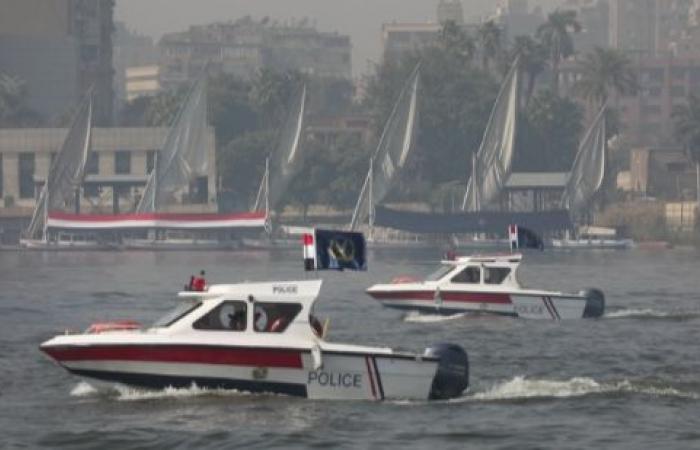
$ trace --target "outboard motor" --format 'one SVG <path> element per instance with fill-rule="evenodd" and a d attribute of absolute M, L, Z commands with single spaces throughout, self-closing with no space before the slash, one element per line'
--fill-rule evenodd
<path fill-rule="evenodd" d="M 448 399 L 460 396 L 469 384 L 469 366 L 467 352 L 460 346 L 455 344 L 445 343 L 440 343 L 425 349 L 424 356 L 436 357 L 439 358 L 438 368 L 434 377 L 430 392 L 429 399 L 433 400 Z"/>
<path fill-rule="evenodd" d="M 604 314 L 605 306 L 605 296 L 601 290 L 592 288 L 581 292 L 581 293 L 586 299 L 586 305 L 583 314 L 583 318 L 599 318 Z"/>

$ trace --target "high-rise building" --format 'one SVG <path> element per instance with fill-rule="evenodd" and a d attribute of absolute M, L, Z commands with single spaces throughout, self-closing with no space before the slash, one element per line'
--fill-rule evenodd
<path fill-rule="evenodd" d="M 281 71 L 294 70 L 323 77 L 351 78 L 351 45 L 349 36 L 326 32 L 320 32 L 303 20 L 289 24 L 279 24 L 265 19 L 257 21 L 247 17 L 232 23 L 219 23 L 190 27 L 189 31 L 165 34 L 160 42 L 160 83 L 165 88 L 171 88 L 196 77 L 208 63 L 209 70 L 218 70 L 247 79 L 262 67 L 270 67 Z"/>
<path fill-rule="evenodd" d="M 54 119 L 69 112 L 89 88 L 94 88 L 95 107 L 95 122 L 102 125 L 111 123 L 113 108 L 112 32 L 114 0 L 0 0 L 0 70 L 9 75 L 24 80 L 27 86 L 30 106 L 47 119 Z"/>
<path fill-rule="evenodd" d="M 464 14 L 461 0 L 440 0 L 440 1 L 437 7 L 437 17 L 439 23 L 452 22 L 461 25 L 464 23 Z"/>
<path fill-rule="evenodd" d="M 152 75 L 153 69 L 145 70 L 148 74 L 144 72 L 144 67 L 157 66 L 158 60 L 158 51 L 151 37 L 138 34 L 128 29 L 124 23 L 116 21 L 113 39 L 114 44 L 113 57 L 115 96 L 118 110 L 124 101 L 129 100 L 135 95 L 133 88 L 130 94 L 127 87 L 130 68 L 135 68 L 131 76 L 133 82 L 135 78 L 141 78 Z M 150 96 L 152 92 L 153 84 L 146 89 Z M 143 88 L 139 87 L 135 91 L 142 92 Z M 157 75 L 155 81 L 157 85 Z M 155 68 L 156 75 L 158 70 Z"/>

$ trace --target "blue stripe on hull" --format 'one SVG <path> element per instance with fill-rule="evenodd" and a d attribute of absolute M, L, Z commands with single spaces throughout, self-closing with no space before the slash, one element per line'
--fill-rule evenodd
<path fill-rule="evenodd" d="M 229 389 L 254 393 L 268 393 L 281 394 L 300 397 L 308 397 L 306 385 L 302 384 L 273 382 L 243 380 L 219 378 L 197 377 L 186 377 L 152 374 L 141 374 L 118 372 L 75 369 L 67 369 L 72 373 L 79 376 L 151 389 L 162 389 L 170 387 L 179 388 L 190 388 L 193 383 L 202 388 L 213 389 Z"/>

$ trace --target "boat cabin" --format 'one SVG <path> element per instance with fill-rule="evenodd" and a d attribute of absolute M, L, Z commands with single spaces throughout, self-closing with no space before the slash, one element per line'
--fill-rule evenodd
<path fill-rule="evenodd" d="M 313 306 L 321 285 L 321 280 L 262 283 L 247 283 L 224 285 L 212 285 L 206 291 L 200 292 L 185 291 L 177 294 L 183 301 L 176 307 L 154 323 L 152 329 L 159 331 L 185 332 L 198 331 L 206 332 L 215 331 L 234 332 L 249 336 L 277 335 L 282 334 L 306 338 L 322 336 L 321 324 L 313 317 Z"/>
<path fill-rule="evenodd" d="M 508 254 L 506 255 L 492 255 L 459 257 L 454 260 L 448 260 L 442 261 L 442 267 L 426 278 L 426 282 L 433 282 L 441 286 L 446 284 L 457 285 L 469 285 L 473 287 L 482 286 L 486 288 L 492 288 L 498 286 L 520 287 L 517 278 L 517 270 L 522 258 L 522 254 Z"/>

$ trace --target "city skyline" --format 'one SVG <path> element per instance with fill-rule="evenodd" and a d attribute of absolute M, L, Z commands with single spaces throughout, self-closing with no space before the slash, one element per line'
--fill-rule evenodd
<path fill-rule="evenodd" d="M 129 29 L 153 37 L 156 42 L 165 33 L 186 30 L 191 25 L 234 20 L 249 15 L 259 19 L 266 16 L 281 22 L 309 18 L 319 31 L 336 31 L 350 36 L 353 47 L 352 58 L 353 75 L 358 76 L 367 72 L 367 68 L 381 59 L 381 24 L 393 22 L 435 22 L 438 0 L 359 0 L 351 2 L 338 0 L 296 0 L 292 2 L 281 0 L 204 0 L 197 3 L 196 7 L 186 0 L 117 0 L 114 19 L 125 22 Z M 498 3 L 488 0 L 462 0 L 466 20 L 476 20 L 494 11 Z M 539 5 L 548 8 L 561 2 L 554 0 L 529 1 L 531 7 Z M 367 9 L 357 5 L 371 5 L 374 14 L 367 14 Z M 166 11 L 170 14 L 152 14 L 151 11 Z"/>

